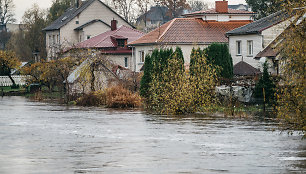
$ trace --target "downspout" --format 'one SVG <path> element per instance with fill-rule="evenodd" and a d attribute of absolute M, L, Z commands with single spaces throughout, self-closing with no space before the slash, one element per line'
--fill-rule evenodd
<path fill-rule="evenodd" d="M 134 47 L 132 45 L 132 57 L 134 64 L 134 72 L 136 72 L 136 59 L 134 57 Z"/>

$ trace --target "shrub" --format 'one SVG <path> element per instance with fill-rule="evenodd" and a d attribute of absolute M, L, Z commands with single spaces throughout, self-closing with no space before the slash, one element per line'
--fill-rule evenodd
<path fill-rule="evenodd" d="M 86 106 L 101 106 L 105 105 L 106 107 L 113 108 L 129 108 L 140 107 L 142 103 L 141 98 L 137 93 L 133 93 L 119 85 L 117 86 L 113 86 L 103 91 L 101 90 L 95 91 L 88 94 L 85 94 L 77 100 L 77 105 Z"/>
<path fill-rule="evenodd" d="M 112 108 L 126 108 L 130 107 L 132 108 L 136 107 L 140 107 L 142 103 L 141 98 L 137 93 L 133 93 L 130 91 L 118 85 L 119 86 L 114 86 L 107 89 L 106 90 L 106 106 Z"/>
<path fill-rule="evenodd" d="M 86 106 L 101 106 L 106 104 L 106 96 L 104 91 L 99 90 L 99 91 L 90 92 L 89 94 L 85 94 L 81 97 L 78 99 L 77 99 L 76 103 L 77 105 Z"/>

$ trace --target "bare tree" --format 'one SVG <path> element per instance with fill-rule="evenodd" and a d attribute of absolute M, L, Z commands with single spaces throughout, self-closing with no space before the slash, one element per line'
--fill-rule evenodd
<path fill-rule="evenodd" d="M 112 3 L 115 10 L 116 8 L 116 11 L 124 17 L 124 19 L 128 21 L 129 22 L 133 22 L 131 21 L 135 20 L 135 15 L 133 14 L 134 10 L 134 6 L 136 2 L 136 0 L 112 0 Z"/>
<path fill-rule="evenodd" d="M 160 4 L 166 6 L 169 10 L 169 14 L 167 14 L 173 18 L 175 18 L 179 17 L 184 9 L 188 9 L 189 7 L 188 2 L 187 4 L 186 0 L 158 0 Z"/>
<path fill-rule="evenodd" d="M 146 28 L 147 13 L 149 10 L 151 6 L 152 2 L 152 0 L 136 0 L 136 3 L 139 8 L 139 13 L 140 15 L 144 15 L 144 22 Z"/>
<path fill-rule="evenodd" d="M 192 0 L 188 2 L 189 6 L 190 6 L 190 10 L 193 12 L 198 11 L 207 10 L 208 8 L 208 4 L 203 1 L 199 0 Z"/>
<path fill-rule="evenodd" d="M 13 10 L 15 7 L 14 3 L 13 5 L 13 0 L 0 0 L 0 25 L 1 25 L 5 26 L 5 30 L 6 30 L 6 24 L 9 22 L 14 22 L 17 20 L 14 18 L 14 14 Z"/>

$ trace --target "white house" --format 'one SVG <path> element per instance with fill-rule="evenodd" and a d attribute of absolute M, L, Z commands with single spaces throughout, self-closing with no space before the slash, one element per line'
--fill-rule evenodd
<path fill-rule="evenodd" d="M 289 26 L 290 22 L 290 16 L 282 11 L 280 11 L 263 18 L 241 27 L 233 30 L 226 33 L 229 39 L 229 47 L 231 55 L 233 59 L 233 64 L 236 64 L 242 60 L 246 62 L 252 66 L 256 68 L 262 68 L 261 64 L 258 59 L 254 59 L 256 55 L 266 47 L 280 34 Z"/>
<path fill-rule="evenodd" d="M 113 19 L 117 21 L 119 25 L 124 25 L 133 27 L 125 20 L 104 3 L 99 0 L 90 0 L 84 1 L 80 0 L 76 0 L 75 5 L 70 8 L 66 10 L 66 12 L 51 24 L 44 29 L 46 33 L 46 44 L 47 56 L 49 60 L 57 57 L 57 53 L 61 50 L 74 45 L 79 42 L 89 39 L 99 34 L 111 29 L 110 21 Z"/>
<path fill-rule="evenodd" d="M 213 43 L 228 43 L 228 39 L 225 35 L 226 32 L 250 23 L 254 14 L 253 12 L 228 9 L 227 1 L 216 1 L 216 9 L 212 9 L 204 12 L 197 12 L 184 15 L 186 18 L 176 18 L 170 21 L 133 42 L 132 41 L 129 45 L 133 47 L 133 58 L 136 63 L 134 69 L 137 73 L 140 70 L 144 63 L 146 54 L 150 54 L 155 48 L 174 48 L 178 46 L 182 48 L 186 66 L 189 66 L 191 50 L 198 47 L 202 49 Z"/>
<path fill-rule="evenodd" d="M 256 13 L 250 11 L 246 11 L 244 8 L 243 10 L 237 9 L 233 9 L 228 5 L 228 1 L 215 1 L 215 7 L 216 8 L 203 11 L 199 11 L 188 14 L 181 15 L 184 17 L 193 18 L 201 18 L 205 21 L 240 21 L 238 20 L 245 21 L 253 21 Z"/>

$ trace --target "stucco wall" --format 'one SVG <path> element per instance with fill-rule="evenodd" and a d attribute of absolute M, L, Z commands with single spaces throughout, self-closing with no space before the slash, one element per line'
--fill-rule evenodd
<path fill-rule="evenodd" d="M 227 21 L 244 20 L 253 20 L 252 15 L 247 14 L 245 15 L 229 14 L 209 14 L 211 15 L 206 15 L 201 18 L 204 20 L 210 20 L 223 21 Z"/>
<path fill-rule="evenodd" d="M 285 21 L 273 26 L 262 31 L 263 39 L 263 47 L 265 48 L 267 46 L 280 34 L 289 26 L 290 22 L 288 19 L 287 21 Z"/>
<path fill-rule="evenodd" d="M 81 42 L 82 41 L 87 40 L 87 36 L 91 36 L 89 37 L 91 38 L 98 35 L 104 32 L 100 32 L 102 31 L 106 31 L 110 30 L 109 26 L 106 25 L 100 22 L 96 22 L 92 24 L 83 28 L 83 32 L 79 32 L 79 34 L 81 33 L 83 34 Z"/>
<path fill-rule="evenodd" d="M 259 68 L 258 64 L 258 60 L 255 60 L 254 57 L 263 49 L 262 44 L 262 37 L 261 35 L 253 34 L 252 35 L 248 35 L 232 36 L 229 37 L 229 47 L 230 53 L 232 57 L 233 61 L 233 65 L 234 65 L 241 61 L 243 55 L 243 61 L 244 61 L 256 68 Z M 252 55 L 248 55 L 247 50 L 247 41 L 253 41 L 253 53 Z M 237 41 L 241 41 L 241 55 L 237 55 L 237 48 L 236 43 Z"/>
<path fill-rule="evenodd" d="M 60 44 L 61 40 L 60 42 L 60 34 L 59 30 L 56 30 L 52 31 L 47 31 L 46 34 L 46 45 L 47 59 L 49 60 L 52 58 L 50 57 L 55 57 L 57 52 L 61 49 Z M 55 39 L 55 43 L 53 40 L 53 35 Z M 50 39 L 51 36 L 51 41 Z"/>

